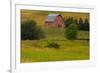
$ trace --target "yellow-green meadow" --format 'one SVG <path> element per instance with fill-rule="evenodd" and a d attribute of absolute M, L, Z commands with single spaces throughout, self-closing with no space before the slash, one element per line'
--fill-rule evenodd
<path fill-rule="evenodd" d="M 59 28 L 55 27 L 45 27 L 45 20 L 47 15 L 50 14 L 58 14 L 62 15 L 63 19 L 65 20 L 66 18 L 73 17 L 73 20 L 76 19 L 77 19 L 77 22 L 81 18 L 82 18 L 84 22 L 86 18 L 87 18 L 89 22 L 89 13 L 85 13 L 69 12 L 62 12 L 46 11 L 42 11 L 26 10 L 21 10 L 21 25 L 25 24 L 26 21 L 28 21 L 32 20 L 36 22 L 36 26 L 29 31 L 28 28 L 27 27 L 28 27 L 31 28 L 28 26 L 26 27 L 24 26 L 21 26 L 21 30 L 21 34 L 23 34 L 23 35 L 21 42 L 21 63 L 26 63 L 37 62 L 41 62 L 58 61 L 66 61 L 83 60 L 89 60 L 90 56 L 89 42 L 90 38 L 89 37 L 89 30 L 85 29 L 75 29 L 76 30 L 78 31 L 73 31 L 74 29 L 74 25 L 73 27 L 73 29 L 69 35 L 71 34 L 72 38 L 74 36 L 73 33 L 73 32 L 77 32 L 76 37 L 70 39 L 66 37 L 67 30 L 66 29 L 70 27 L 66 26 L 65 28 L 65 24 L 66 24 L 64 21 L 64 27 Z M 79 23 L 74 22 L 74 21 L 70 24 L 75 24 L 75 26 L 79 27 L 80 26 Z M 31 35 L 35 38 L 27 38 L 29 37 L 31 37 Z M 37 32 L 35 32 L 35 28 L 36 30 L 40 30 Z M 26 33 L 30 36 L 27 37 Z M 32 23 L 28 23 L 26 24 L 30 24 Z M 26 30 L 22 30 L 22 29 L 26 28 L 24 29 Z M 42 38 L 40 37 L 42 34 Z M 28 33 L 27 32 L 27 29 L 28 31 Z M 34 29 L 34 32 L 31 31 L 33 31 Z M 23 22 L 24 24 L 22 24 Z M 35 34 L 32 34 L 33 33 Z M 67 35 L 68 37 L 68 34 Z"/>

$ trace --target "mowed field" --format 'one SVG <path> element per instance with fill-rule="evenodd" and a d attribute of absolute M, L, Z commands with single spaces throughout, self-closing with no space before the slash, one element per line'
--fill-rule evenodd
<path fill-rule="evenodd" d="M 87 40 L 89 37 L 89 32 L 85 31 L 79 31 L 78 33 L 78 37 L 79 39 L 75 40 L 68 40 L 65 38 L 64 37 L 63 33 L 61 33 L 65 30 L 64 29 L 60 29 L 60 31 L 57 29 L 48 29 L 48 31 L 45 31 L 45 32 L 47 36 L 46 38 L 39 40 L 22 40 L 21 43 L 21 62 L 24 63 L 37 62 L 41 62 L 56 61 L 61 61 L 76 60 L 89 60 L 89 40 Z M 54 42 L 58 44 L 59 44 L 60 48 L 59 49 L 55 48 L 46 47 L 50 42 Z M 81 39 L 83 40 L 78 40 Z"/>

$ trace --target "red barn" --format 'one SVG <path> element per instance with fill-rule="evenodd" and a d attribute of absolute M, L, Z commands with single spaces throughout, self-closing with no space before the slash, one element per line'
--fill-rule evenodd
<path fill-rule="evenodd" d="M 46 18 L 45 23 L 46 27 L 58 27 L 59 28 L 64 27 L 64 22 L 63 17 L 59 14 L 48 14 L 48 16 Z"/>

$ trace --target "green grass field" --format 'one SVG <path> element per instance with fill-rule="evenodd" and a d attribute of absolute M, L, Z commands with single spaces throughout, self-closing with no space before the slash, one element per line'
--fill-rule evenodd
<path fill-rule="evenodd" d="M 63 33 L 62 34 L 63 30 L 61 28 L 60 31 L 56 31 L 58 30 L 56 29 L 49 30 L 51 29 L 47 30 L 45 33 L 47 34 L 47 37 L 43 39 L 39 40 L 22 40 L 21 43 L 21 62 L 29 62 L 27 63 L 32 62 L 41 62 L 56 61 L 61 61 L 76 60 L 88 60 L 89 58 L 89 40 L 84 40 L 85 39 L 88 39 L 89 37 L 89 32 L 85 31 L 79 31 L 78 34 L 79 32 L 78 37 L 79 39 L 83 38 L 84 39 L 83 40 L 69 40 L 65 39 Z M 58 49 L 47 47 L 45 46 L 49 43 L 51 42 L 57 42 L 55 43 L 59 44 L 60 48 Z"/>
<path fill-rule="evenodd" d="M 48 14 L 52 14 L 52 13 L 56 14 L 60 14 L 64 17 L 62 18 L 66 18 L 73 17 L 75 20 L 75 18 L 79 20 L 79 18 L 82 18 L 84 21 L 87 17 L 89 20 L 89 13 L 72 12 L 62 12 L 46 11 L 24 10 L 22 8 L 21 13 L 21 23 L 25 22 L 26 21 L 32 20 L 36 21 L 38 27 L 42 28 L 43 29 L 45 34 L 46 34 L 46 37 L 42 39 L 38 40 L 21 40 L 21 63 L 39 62 L 41 62 L 56 61 L 60 61 L 77 60 L 89 60 L 89 32 L 87 31 L 78 31 L 78 35 L 76 40 L 70 40 L 66 39 L 64 33 L 65 29 L 63 28 L 59 29 L 53 28 L 51 29 L 43 27 L 45 26 L 44 21 L 45 23 L 45 19 Z M 52 47 L 47 47 L 47 45 L 51 43 L 54 42 L 58 44 L 59 45 L 59 49 Z"/>

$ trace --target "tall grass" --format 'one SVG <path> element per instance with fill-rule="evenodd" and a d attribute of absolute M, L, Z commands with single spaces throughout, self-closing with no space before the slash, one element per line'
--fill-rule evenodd
<path fill-rule="evenodd" d="M 37 62 L 41 62 L 56 61 L 61 61 L 76 60 L 89 60 L 89 40 L 69 40 L 64 37 L 64 29 L 60 29 L 56 28 L 57 29 L 53 28 L 51 29 L 47 28 L 42 29 L 45 31 L 46 36 L 47 37 L 39 40 L 22 40 L 21 43 L 21 62 L 24 63 Z M 82 38 L 84 39 L 89 38 L 89 32 L 87 31 L 88 32 L 84 31 L 86 32 L 82 31 L 79 31 L 78 37 L 82 39 Z M 45 47 L 49 44 L 47 43 L 51 43 L 54 42 L 58 44 L 59 45 L 59 49 L 55 49 L 55 47 Z"/>

